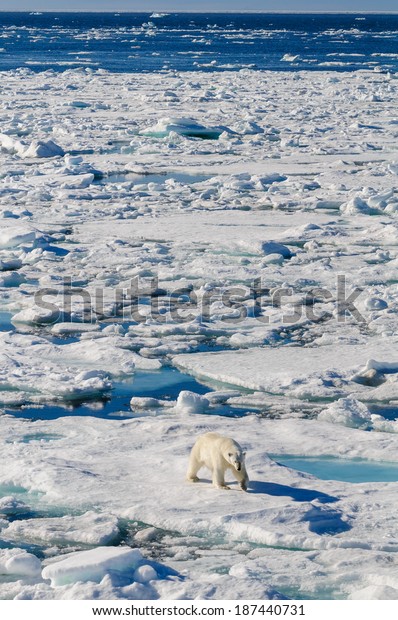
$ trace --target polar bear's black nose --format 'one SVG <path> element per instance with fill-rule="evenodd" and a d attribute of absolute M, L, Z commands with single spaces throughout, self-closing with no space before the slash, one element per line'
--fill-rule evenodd
<path fill-rule="evenodd" d="M 239 463 L 237 463 L 236 467 L 237 471 L 240 471 L 241 469 L 241 464 Z"/>

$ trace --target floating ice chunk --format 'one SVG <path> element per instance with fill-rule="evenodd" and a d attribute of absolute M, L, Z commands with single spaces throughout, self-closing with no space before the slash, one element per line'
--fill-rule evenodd
<path fill-rule="evenodd" d="M 38 247 L 34 249 L 25 254 L 23 258 L 23 264 L 26 265 L 33 265 L 37 263 L 42 260 L 43 256 L 43 249 L 42 247 Z"/>
<path fill-rule="evenodd" d="M 25 276 L 22 274 L 15 272 L 13 272 L 6 275 L 0 276 L 0 287 L 19 287 L 24 281 L 25 283 Z"/>
<path fill-rule="evenodd" d="M 164 401 L 151 397 L 132 397 L 130 401 L 130 405 L 132 409 L 154 409 L 162 407 L 166 405 L 170 405 L 170 401 Z"/>
<path fill-rule="evenodd" d="M 366 369 L 374 368 L 383 372 L 398 372 L 398 362 L 377 362 L 370 358 L 381 355 L 388 359 L 395 359 L 396 351 L 396 343 L 386 338 L 374 339 L 368 345 L 342 344 L 307 348 L 298 346 L 273 348 L 256 347 L 239 351 L 212 352 L 177 355 L 172 358 L 173 365 L 184 371 L 196 376 L 239 387 L 243 387 L 257 391 L 269 391 L 275 394 L 289 394 L 302 398 L 326 396 L 335 398 L 352 395 L 353 389 L 352 376 L 363 369 L 366 360 L 370 360 Z"/>
<path fill-rule="evenodd" d="M 281 147 L 285 148 L 286 147 L 300 147 L 301 134 L 297 137 L 289 138 L 281 140 Z"/>
<path fill-rule="evenodd" d="M 339 424 L 352 428 L 369 429 L 372 425 L 372 415 L 366 406 L 366 405 L 355 399 L 351 398 L 342 398 L 337 401 L 332 403 L 323 411 L 318 416 L 318 420 Z"/>
<path fill-rule="evenodd" d="M 281 256 L 286 259 L 292 258 L 293 254 L 287 246 L 283 244 L 277 242 L 271 241 L 264 242 L 260 242 L 254 245 L 258 252 L 266 256 L 273 255 L 273 256 L 277 255 Z"/>
<path fill-rule="evenodd" d="M 221 134 L 227 128 L 221 127 L 207 127 L 190 118 L 183 118 L 169 117 L 160 119 L 156 125 L 140 131 L 141 135 L 164 138 L 173 132 L 179 135 L 191 137 L 196 137 L 206 139 L 218 139 Z"/>
<path fill-rule="evenodd" d="M 104 337 L 65 345 L 56 351 L 54 359 L 58 360 L 61 358 L 77 365 L 90 365 L 91 368 L 107 371 L 116 376 L 133 373 L 135 369 L 152 370 L 158 370 L 161 366 L 161 361 L 154 359 L 148 359 L 141 356 L 135 352 L 128 349 L 128 343 L 124 338 L 116 336 L 106 336 Z"/>
<path fill-rule="evenodd" d="M 12 556 L 5 564 L 5 568 L 8 574 L 12 574 L 31 577 L 34 577 L 39 575 L 41 571 L 41 563 L 39 559 L 35 556 L 26 552 L 22 551 L 20 554 Z"/>
<path fill-rule="evenodd" d="M 224 188 L 229 189 L 240 191 L 244 191 L 251 190 L 255 189 L 256 182 L 260 181 L 258 177 L 253 177 L 247 173 L 242 173 L 233 175 L 224 180 L 223 184 Z"/>
<path fill-rule="evenodd" d="M 356 374 L 352 377 L 352 381 L 360 384 L 369 386 L 376 387 L 382 384 L 385 380 L 385 376 L 381 373 L 374 369 L 366 369 Z"/>
<path fill-rule="evenodd" d="M 61 157 L 65 155 L 64 151 L 61 147 L 51 140 L 46 141 L 33 141 L 30 145 L 21 155 L 24 158 L 45 158 L 61 156 Z"/>
<path fill-rule="evenodd" d="M 80 581 L 84 582 L 89 581 L 99 582 L 108 574 L 114 572 L 121 574 L 133 574 L 141 562 L 143 558 L 139 550 L 128 547 L 98 547 L 92 550 L 75 553 L 65 559 L 53 563 L 45 567 L 42 572 L 42 576 L 45 580 L 49 579 L 52 586 L 60 586 L 73 583 Z"/>
<path fill-rule="evenodd" d="M 287 177 L 278 173 L 271 173 L 267 175 L 262 175 L 258 177 L 259 182 L 263 185 L 270 185 L 274 183 L 282 182 L 287 180 Z M 251 178 L 256 179 L 256 176 Z"/>
<path fill-rule="evenodd" d="M 282 264 L 284 260 L 284 256 L 282 254 L 276 253 L 269 253 L 271 254 L 267 254 L 263 260 L 263 264 L 266 265 L 271 265 L 275 264 L 280 265 Z"/>
<path fill-rule="evenodd" d="M 91 104 L 83 101 L 78 100 L 74 100 L 66 104 L 72 107 L 83 109 L 86 108 L 91 107 Z"/>
<path fill-rule="evenodd" d="M 71 345 L 56 346 L 43 339 L 20 334 L 12 334 L 1 332 L 0 337 L 1 350 L 0 357 L 0 400 L 9 404 L 18 403 L 25 398 L 27 402 L 47 400 L 57 398 L 68 400 L 86 397 L 96 396 L 110 389 L 112 385 L 105 373 L 100 370 L 86 369 L 82 372 L 76 371 L 76 366 L 81 366 L 79 359 L 67 357 L 66 352 Z M 66 366 L 70 361 L 70 367 Z"/>
<path fill-rule="evenodd" d="M 99 514 L 92 511 L 89 511 L 79 516 L 67 516 L 56 518 L 39 518 L 13 521 L 6 530 L 6 535 L 8 539 L 44 541 L 51 544 L 63 544 L 80 543 L 92 545 L 106 545 L 113 541 L 119 534 L 118 522 L 116 517 L 108 515 Z"/>
<path fill-rule="evenodd" d="M 373 208 L 380 209 L 384 209 L 387 205 L 389 201 L 394 195 L 394 189 L 390 189 L 390 190 L 370 196 L 367 200 L 368 205 Z"/>
<path fill-rule="evenodd" d="M 398 201 L 394 201 L 388 203 L 385 209 L 385 212 L 390 214 L 394 214 L 398 212 Z"/>
<path fill-rule="evenodd" d="M 67 154 L 64 159 L 66 167 L 67 166 L 77 166 L 83 163 L 83 158 L 84 157 L 76 155 L 74 156 Z"/>
<path fill-rule="evenodd" d="M 265 130 L 256 123 L 257 122 L 251 121 L 243 121 L 234 126 L 234 129 L 239 133 L 245 135 L 250 135 L 263 134 Z"/>
<path fill-rule="evenodd" d="M 22 265 L 22 260 L 19 258 L 11 255 L 7 257 L 6 256 L 2 257 L 0 257 L 0 271 L 8 271 L 15 270 L 19 269 Z"/>
<path fill-rule="evenodd" d="M 374 413 L 372 417 L 373 425 L 373 429 L 374 431 L 390 433 L 398 433 L 398 420 L 387 420 L 381 416 Z"/>
<path fill-rule="evenodd" d="M 5 150 L 9 152 L 16 153 L 21 156 L 26 150 L 26 145 L 22 141 L 16 140 L 10 136 L 6 134 L 0 134 L 0 146 Z"/>
<path fill-rule="evenodd" d="M 210 405 L 209 400 L 205 397 L 199 394 L 189 391 L 185 390 L 180 392 L 177 401 L 175 409 L 179 412 L 185 414 L 201 414 L 207 411 Z"/>
<path fill-rule="evenodd" d="M 175 101 L 179 101 L 177 100 L 179 99 L 176 93 L 170 90 L 166 90 L 167 91 L 164 91 L 163 96 L 166 100 L 167 99 Z"/>
<path fill-rule="evenodd" d="M 369 206 L 370 205 L 359 196 L 355 196 L 355 197 L 340 206 L 340 211 L 345 214 L 350 215 L 364 214 L 367 215 L 380 213 L 380 211 Z"/>
<path fill-rule="evenodd" d="M 89 173 L 85 174 L 77 175 L 72 175 L 64 176 L 64 182 L 60 185 L 61 189 L 83 189 L 89 186 L 93 182 L 95 177 L 93 173 Z"/>
<path fill-rule="evenodd" d="M 5 496 L 0 499 L 0 515 L 14 515 L 24 513 L 29 511 L 29 507 L 22 501 L 12 496 Z"/>
<path fill-rule="evenodd" d="M 89 332 L 96 332 L 100 330 L 99 324 L 85 323 L 62 322 L 54 325 L 51 329 L 51 333 L 58 335 L 67 335 L 76 333 Z"/>
<path fill-rule="evenodd" d="M 281 58 L 281 61 L 288 62 L 295 62 L 301 57 L 298 55 L 294 55 L 287 53 Z"/>
<path fill-rule="evenodd" d="M 373 369 L 379 372 L 383 372 L 396 373 L 398 372 L 398 362 L 394 361 L 385 362 L 383 361 L 377 361 L 373 359 L 369 359 L 366 364 L 365 370 Z"/>
<path fill-rule="evenodd" d="M 13 248 L 20 246 L 24 244 L 29 244 L 35 241 L 36 237 L 36 232 L 26 227 L 18 226 L 20 227 L 13 227 L 5 229 L 0 232 L 0 249 L 4 249 Z"/>
<path fill-rule="evenodd" d="M 152 566 L 148 565 L 142 565 L 135 570 L 133 578 L 134 578 L 134 581 L 145 584 L 149 582 L 158 578 L 158 576 L 155 570 Z"/>
<path fill-rule="evenodd" d="M 41 569 L 41 562 L 37 557 L 21 549 L 16 548 L 12 549 L 0 550 L 0 574 L 16 575 L 20 576 L 33 577 L 40 575 Z"/>
<path fill-rule="evenodd" d="M 102 333 L 107 335 L 111 335 L 115 334 L 118 335 L 122 335 L 124 334 L 126 330 L 125 329 L 122 325 L 118 324 L 110 324 L 102 330 Z"/>
<path fill-rule="evenodd" d="M 275 241 L 239 241 L 238 245 L 241 249 L 258 254 L 262 254 L 265 256 L 274 255 L 275 257 L 276 254 L 285 258 L 292 258 L 293 254 L 286 245 L 283 245 L 283 243 L 278 243 Z"/>
<path fill-rule="evenodd" d="M 33 307 L 25 309 L 15 314 L 11 319 L 13 323 L 20 323 L 24 324 L 33 325 L 49 324 L 54 323 L 59 319 L 61 314 L 58 308 L 54 307 L 50 309 L 46 309 L 38 306 L 33 306 Z"/>
<path fill-rule="evenodd" d="M 227 390 L 223 391 L 218 391 L 206 393 L 204 396 L 210 403 L 214 404 L 218 404 L 225 403 L 228 399 L 232 398 L 236 398 L 241 396 L 241 392 L 236 390 Z"/>
<path fill-rule="evenodd" d="M 134 539 L 140 542 L 152 542 L 156 540 L 159 534 L 159 530 L 157 528 L 153 527 L 147 527 L 146 529 L 140 530 L 134 535 Z"/>

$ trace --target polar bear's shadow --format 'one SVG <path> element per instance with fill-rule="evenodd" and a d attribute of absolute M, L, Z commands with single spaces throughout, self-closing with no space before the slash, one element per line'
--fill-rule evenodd
<path fill-rule="evenodd" d="M 260 481 L 255 481 L 251 480 L 249 484 L 248 493 L 269 495 L 274 496 L 290 496 L 294 501 L 301 502 L 309 502 L 316 500 L 321 503 L 334 503 L 340 499 L 317 490 L 292 487 L 275 483 Z"/>
<path fill-rule="evenodd" d="M 239 483 L 235 480 L 227 479 L 225 483 L 229 490 L 236 491 L 244 495 L 240 487 Z M 206 477 L 200 476 L 199 481 L 195 483 L 195 486 L 202 487 L 209 486 L 215 490 L 211 479 Z M 251 489 L 248 488 L 247 492 L 250 493 Z M 217 489 L 222 491 L 224 489 Z"/>
<path fill-rule="evenodd" d="M 249 493 L 279 496 L 290 496 L 294 502 L 311 502 L 316 499 L 321 506 L 317 505 L 311 505 L 303 516 L 303 520 L 308 522 L 308 527 L 309 531 L 320 535 L 335 535 L 350 530 L 352 526 L 344 517 L 343 513 L 340 510 L 321 505 L 336 502 L 340 499 L 317 490 L 292 487 L 278 484 L 259 481 L 251 481 L 249 488 Z"/>

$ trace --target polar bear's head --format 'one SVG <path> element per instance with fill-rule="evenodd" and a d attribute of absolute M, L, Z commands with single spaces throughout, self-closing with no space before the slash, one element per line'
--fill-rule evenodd
<path fill-rule="evenodd" d="M 245 456 L 245 452 L 236 444 L 228 449 L 227 453 L 224 456 L 228 463 L 238 471 L 241 471 L 244 463 Z"/>

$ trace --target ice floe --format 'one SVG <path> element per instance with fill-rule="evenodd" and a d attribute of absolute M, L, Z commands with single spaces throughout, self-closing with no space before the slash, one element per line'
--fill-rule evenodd
<path fill-rule="evenodd" d="M 41 562 L 36 556 L 21 549 L 14 548 L 14 549 L 4 549 L 0 551 L 0 575 L 14 575 L 20 577 L 37 577 L 41 571 Z"/>
<path fill-rule="evenodd" d="M 192 119 L 188 118 L 164 118 L 159 120 L 157 124 L 153 126 L 141 131 L 142 136 L 143 135 L 161 138 L 165 137 L 171 133 L 189 137 L 208 139 L 217 139 L 227 128 L 207 127 Z"/>
<path fill-rule="evenodd" d="M 138 565 L 142 559 L 142 555 L 138 550 L 127 547 L 121 547 L 117 548 L 111 547 L 98 547 L 91 550 L 74 554 L 65 559 L 50 564 L 43 569 L 43 579 L 50 579 L 53 586 L 58 586 L 79 581 L 101 581 L 103 577 L 113 571 L 117 573 L 130 572 L 138 569 Z"/>
<path fill-rule="evenodd" d="M 7 151 L 14 152 L 22 158 L 39 158 L 62 157 L 65 153 L 63 149 L 52 140 L 42 141 L 44 140 L 34 140 L 29 145 L 19 140 L 14 139 L 10 135 L 0 134 L 0 146 Z"/>
<path fill-rule="evenodd" d="M 34 542 L 43 542 L 47 544 L 70 545 L 77 543 L 91 545 L 104 545 L 112 543 L 119 535 L 118 523 L 116 517 L 96 514 L 90 511 L 80 516 L 65 516 L 58 518 L 38 518 L 13 521 L 9 526 L 2 531 L 3 537 L 9 540 L 24 540 Z"/>
<path fill-rule="evenodd" d="M 396 326 L 398 251 L 396 125 L 397 82 L 388 73 L 227 71 L 216 73 L 180 72 L 121 74 L 70 67 L 61 72 L 3 71 L 0 171 L 0 402 L 0 521 L 2 548 L 0 554 L 1 598 L 307 598 L 395 598 L 398 543 L 395 528 L 397 484 L 392 466 L 398 462 L 398 369 Z M 209 431 L 230 435 L 246 448 L 250 491 L 237 503 L 234 482 L 230 493 L 220 494 L 208 484 L 209 473 L 196 486 L 184 483 L 189 452 L 197 436 Z M 323 479 L 289 466 L 287 457 L 327 459 L 331 455 L 347 468 L 357 459 L 378 464 L 392 475 L 387 481 Z M 157 27 L 149 22 L 138 29 L 143 37 L 156 35 Z M 199 49 L 208 42 L 204 33 L 189 40 Z M 283 63 L 299 63 L 302 59 L 286 52 Z"/>
<path fill-rule="evenodd" d="M 282 583 L 280 575 L 286 576 L 286 554 L 290 553 L 295 566 L 297 548 L 312 568 L 324 562 L 333 577 L 333 595 L 354 596 L 356 591 L 374 584 L 372 571 L 365 568 L 379 558 L 391 557 L 394 565 L 397 545 L 393 520 L 388 518 L 396 503 L 396 482 L 364 482 L 355 485 L 337 480 L 323 480 L 278 464 L 266 454 L 333 455 L 343 461 L 359 457 L 381 461 L 386 457 L 398 462 L 398 454 L 394 436 L 335 425 L 318 420 L 273 420 L 251 416 L 235 420 L 201 414 L 178 416 L 171 411 L 158 417 L 119 421 L 95 420 L 91 418 L 60 418 L 51 423 L 58 436 L 57 441 L 20 443 L 17 439 L 32 431 L 32 423 L 8 417 L 0 418 L 2 442 L 1 462 L 9 465 L 2 470 L 0 485 L 11 479 L 31 494 L 40 491 L 42 505 L 69 506 L 75 510 L 91 504 L 98 508 L 76 516 L 20 518 L 2 527 L 2 540 L 16 541 L 23 537 L 28 543 L 46 545 L 52 550 L 40 578 L 38 559 L 33 560 L 35 585 L 21 585 L 20 596 L 31 597 L 42 594 L 51 599 L 76 595 L 77 582 L 87 583 L 80 596 L 89 598 L 93 582 L 101 582 L 100 592 L 116 597 L 124 594 L 132 598 L 139 596 L 123 589 L 138 583 L 154 587 L 146 596 L 188 597 L 194 590 L 202 598 L 208 587 L 207 574 L 215 553 L 231 578 L 242 578 L 241 587 L 258 595 L 261 582 L 268 598 L 292 594 L 292 584 Z M 247 450 L 247 466 L 251 482 L 244 502 L 236 502 L 235 491 L 220 494 L 208 484 L 205 471 L 202 482 L 192 486 L 184 482 L 189 453 L 195 438 L 207 430 L 221 431 L 236 438 Z M 140 546 L 141 554 L 128 546 L 112 546 L 127 525 L 129 529 L 137 520 L 152 527 L 133 539 Z M 347 582 L 344 567 L 332 568 L 333 560 L 344 556 L 350 548 L 350 557 L 362 556 L 361 569 Z M 262 552 L 272 555 L 272 571 L 266 576 L 261 572 L 240 573 L 242 565 L 251 560 L 260 561 Z M 168 568 L 158 566 L 147 558 L 152 545 L 161 550 L 157 541 L 163 539 L 168 546 Z M 215 574 L 213 596 L 221 598 L 233 592 Z M 314 596 L 326 587 L 327 579 L 319 575 L 311 586 Z M 203 536 L 207 538 L 208 552 L 194 558 Z M 305 572 L 296 584 L 304 594 L 308 587 Z M 33 422 L 37 433 L 48 429 L 48 421 Z M 73 555 L 61 556 L 54 545 L 67 546 Z M 190 571 L 183 581 L 177 577 L 181 569 Z M 116 577 L 111 588 L 106 575 Z M 374 528 L 374 521 L 384 524 L 382 528 Z M 391 573 L 390 587 L 397 585 Z M 27 560 L 20 570 L 28 571 Z M 83 546 L 88 544 L 94 548 L 88 551 Z M 179 539 L 186 548 L 183 555 Z M 258 544 L 274 548 L 259 549 Z"/>

